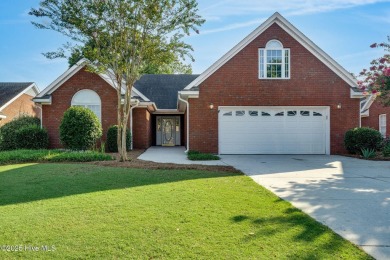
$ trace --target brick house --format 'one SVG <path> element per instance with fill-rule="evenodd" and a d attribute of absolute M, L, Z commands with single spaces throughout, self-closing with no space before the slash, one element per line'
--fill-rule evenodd
<path fill-rule="evenodd" d="M 32 100 L 39 92 L 37 86 L 32 82 L 21 83 L 11 82 L 0 82 L 0 127 L 11 120 L 22 115 L 29 115 L 33 116 L 40 117 L 40 109 Z"/>
<path fill-rule="evenodd" d="M 136 83 L 132 92 L 133 104 L 129 126 L 133 134 L 133 148 L 145 148 L 155 145 L 169 146 L 184 145 L 191 150 L 223 154 L 329 154 L 344 153 L 343 141 L 345 132 L 351 128 L 361 126 L 361 100 L 363 96 L 357 89 L 356 81 L 349 73 L 278 13 L 275 13 L 255 30 L 200 75 L 144 75 Z M 66 109 L 73 105 L 85 106 L 94 111 L 101 121 L 105 137 L 108 126 L 116 124 L 116 90 L 106 74 L 97 75 L 85 71 L 85 61 L 82 60 L 67 71 L 40 93 L 34 100 L 42 105 L 43 125 L 48 129 L 52 147 L 60 147 L 58 129 L 62 115 Z"/>
<path fill-rule="evenodd" d="M 386 120 L 390 117 L 390 107 L 385 107 L 377 100 L 376 100 L 375 96 L 368 96 L 361 99 L 361 126 L 373 128 L 381 132 L 384 137 L 390 137 L 390 120 Z"/>

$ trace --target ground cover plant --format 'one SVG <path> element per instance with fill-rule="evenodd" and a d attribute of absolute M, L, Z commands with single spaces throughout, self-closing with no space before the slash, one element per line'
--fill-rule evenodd
<path fill-rule="evenodd" d="M 111 160 L 114 159 L 110 155 L 93 151 L 78 151 L 56 150 L 44 150 L 18 150 L 4 151 L 0 152 L 0 165 L 13 164 L 17 163 L 32 162 L 80 162 L 103 161 Z"/>
<path fill-rule="evenodd" d="M 0 258 L 79 259 L 95 258 L 100 259 L 184 259 L 188 258 L 205 259 L 373 259 L 362 251 L 330 230 L 252 181 L 249 177 L 237 173 L 188 170 L 151 170 L 107 167 L 85 164 L 27 164 L 0 166 L 0 214 L 1 245 L 37 246 L 40 250 L 36 253 L 28 250 L 14 251 L 0 250 Z M 42 246 L 55 250 L 50 252 L 42 250 Z"/>
<path fill-rule="evenodd" d="M 219 160 L 220 158 L 216 155 L 215 155 L 208 153 L 202 153 L 198 151 L 188 151 L 187 156 L 189 160 L 193 160 L 196 161 L 201 160 L 199 161 L 210 160 Z"/>

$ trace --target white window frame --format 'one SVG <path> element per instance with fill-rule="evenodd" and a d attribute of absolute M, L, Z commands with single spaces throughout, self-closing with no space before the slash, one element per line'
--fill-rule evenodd
<path fill-rule="evenodd" d="M 386 137 L 387 121 L 386 114 L 380 114 L 379 117 L 379 132 L 383 135 L 381 136 Z"/>
<path fill-rule="evenodd" d="M 101 123 L 101 119 L 102 109 L 100 96 L 94 91 L 90 89 L 84 89 L 75 93 L 72 98 L 71 105 L 72 106 L 79 106 L 87 108 L 91 110 L 98 118 Z M 78 95 L 82 94 L 85 93 L 93 95 L 94 97 L 90 99 L 85 99 L 81 102 L 79 102 L 75 101 L 75 97 Z M 99 106 L 98 113 L 90 108 L 90 106 Z"/>
<path fill-rule="evenodd" d="M 290 79 L 291 75 L 291 52 L 289 48 L 283 48 L 283 44 L 280 41 L 276 40 L 272 40 L 268 41 L 265 48 L 259 48 L 258 53 L 259 79 Z M 282 71 L 281 73 L 282 77 L 267 77 L 267 51 L 269 51 L 270 50 L 281 50 L 282 52 L 282 61 L 281 65 L 282 67 Z M 288 77 L 286 77 L 285 67 L 286 65 L 286 52 L 288 52 Z M 272 45 L 276 45 L 274 44 L 281 46 L 280 47 L 270 46 Z M 263 76 L 262 74 L 263 71 Z"/>

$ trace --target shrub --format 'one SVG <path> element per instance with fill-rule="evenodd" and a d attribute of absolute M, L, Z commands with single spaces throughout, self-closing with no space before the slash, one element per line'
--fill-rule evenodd
<path fill-rule="evenodd" d="M 101 161 L 114 160 L 110 155 L 96 152 L 89 151 L 81 152 L 77 151 L 55 150 L 29 150 L 25 149 L 23 150 L 4 151 L 0 152 L 0 165 L 13 164 L 17 163 L 38 162 L 82 162 L 97 161 Z"/>
<path fill-rule="evenodd" d="M 98 118 L 91 110 L 83 107 L 71 107 L 65 112 L 61 122 L 60 129 L 60 139 L 62 144 L 67 148 L 74 150 L 86 150 L 90 149 L 94 146 L 96 142 L 102 135 L 102 128 Z"/>
<path fill-rule="evenodd" d="M 365 159 L 374 158 L 376 155 L 376 151 L 373 149 L 363 148 L 361 151 L 362 155 Z"/>
<path fill-rule="evenodd" d="M 198 151 L 189 151 L 187 154 L 188 159 L 190 160 L 199 161 L 214 160 L 218 160 L 221 159 L 217 156 L 209 153 L 202 153 Z"/>
<path fill-rule="evenodd" d="M 371 128 L 364 127 L 362 128 L 356 128 L 348 130 L 345 135 L 344 142 L 345 148 L 351 153 L 361 153 L 361 149 L 372 149 L 376 151 L 382 148 L 383 138 L 379 131 Z"/>
<path fill-rule="evenodd" d="M 382 152 L 384 157 L 390 157 L 390 143 L 387 143 L 383 148 Z"/>
<path fill-rule="evenodd" d="M 107 132 L 107 136 L 106 145 L 109 152 L 118 152 L 117 141 L 117 135 L 118 127 L 117 125 L 113 125 L 111 126 L 110 126 Z M 129 130 L 130 129 L 127 129 L 126 140 L 126 147 L 127 151 L 130 151 L 131 147 L 131 134 Z"/>
<path fill-rule="evenodd" d="M 19 146 L 19 142 L 22 141 L 18 136 L 18 132 L 24 128 L 24 127 L 35 126 L 40 126 L 40 119 L 38 118 L 24 115 L 24 116 L 19 117 L 7 123 L 1 127 L 0 136 L 1 134 L 0 141 L 1 139 L 0 146 L 0 150 L 10 150 L 17 149 Z"/>
<path fill-rule="evenodd" d="M 24 127 L 16 131 L 16 135 L 18 139 L 17 144 L 17 149 L 47 149 L 49 145 L 49 139 L 47 131 L 39 126 L 35 125 L 30 125 L 25 127 Z"/>

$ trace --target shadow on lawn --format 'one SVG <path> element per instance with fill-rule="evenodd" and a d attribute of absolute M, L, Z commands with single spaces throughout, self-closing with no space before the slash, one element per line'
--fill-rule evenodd
<path fill-rule="evenodd" d="M 342 249 L 345 248 L 346 242 L 342 237 L 335 233 L 329 228 L 319 223 L 315 220 L 298 209 L 291 206 L 284 211 L 282 216 L 272 216 L 264 218 L 253 217 L 245 215 L 238 215 L 231 218 L 231 221 L 238 224 L 246 222 L 250 222 L 254 228 L 254 232 L 242 237 L 242 241 L 246 243 L 269 236 L 284 234 L 284 239 L 291 240 L 285 236 L 290 236 L 291 232 L 295 233 L 292 238 L 293 242 L 312 243 L 315 245 L 310 252 L 297 245 L 296 250 L 288 257 L 302 259 L 315 259 L 332 257 L 334 254 L 339 255 L 337 252 Z M 362 255 L 358 258 L 367 259 L 374 259 L 367 255 Z M 279 199 L 274 202 L 279 202 L 284 201 Z"/>
<path fill-rule="evenodd" d="M 20 166 L 7 170 L 0 169 L 0 206 L 68 196 L 93 192 L 136 187 L 141 186 L 183 181 L 208 178 L 215 178 L 242 175 L 222 172 L 211 172 L 192 170 L 152 170 L 121 168 L 103 167 L 85 164 L 35 164 L 37 165 Z"/>

